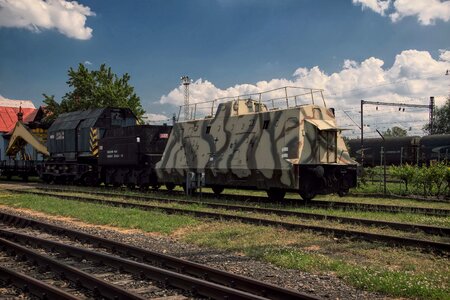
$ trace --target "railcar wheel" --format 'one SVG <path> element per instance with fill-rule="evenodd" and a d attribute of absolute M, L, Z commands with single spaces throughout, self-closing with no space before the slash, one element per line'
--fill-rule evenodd
<path fill-rule="evenodd" d="M 143 184 L 139 186 L 139 190 L 142 192 L 144 192 L 148 190 L 149 188 L 149 186 L 145 184 Z"/>
<path fill-rule="evenodd" d="M 212 189 L 215 195 L 218 196 L 224 191 L 224 187 L 222 186 L 213 186 Z"/>
<path fill-rule="evenodd" d="M 53 177 L 50 175 L 44 175 L 42 178 L 42 181 L 43 179 L 44 183 L 49 184 L 51 184 L 53 180 Z"/>
<path fill-rule="evenodd" d="M 307 202 L 313 199 L 316 195 L 316 193 L 312 191 L 303 191 L 299 192 L 299 193 L 302 199 L 306 202 Z"/>
<path fill-rule="evenodd" d="M 271 189 L 267 190 L 267 194 L 268 198 L 271 202 L 283 201 L 284 197 L 285 197 L 286 191 L 281 189 L 279 189 L 273 188 L 275 189 Z"/>
<path fill-rule="evenodd" d="M 152 190 L 156 190 L 155 191 L 159 190 L 160 186 L 161 185 L 156 184 L 154 185 L 152 185 Z"/>
<path fill-rule="evenodd" d="M 53 180 L 53 183 L 58 185 L 62 185 L 65 184 L 66 180 L 65 181 L 65 176 L 55 176 Z"/>
<path fill-rule="evenodd" d="M 87 173 L 83 178 L 83 182 L 86 186 L 95 187 L 93 186 L 98 186 L 99 182 L 99 181 L 96 177 L 94 173 Z"/>
<path fill-rule="evenodd" d="M 173 183 L 166 183 L 165 186 L 168 191 L 171 191 L 175 189 L 175 184 Z"/>
<path fill-rule="evenodd" d="M 113 184 L 112 184 L 114 188 L 118 188 L 122 186 L 122 184 L 118 182 L 113 182 Z"/>
<path fill-rule="evenodd" d="M 343 197 L 347 195 L 349 191 L 348 189 L 341 189 L 343 190 L 339 190 L 338 193 L 339 197 Z"/>

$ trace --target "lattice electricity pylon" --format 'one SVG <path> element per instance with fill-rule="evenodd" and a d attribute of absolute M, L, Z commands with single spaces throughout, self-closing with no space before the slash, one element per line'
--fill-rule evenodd
<path fill-rule="evenodd" d="M 361 166 L 364 162 L 364 125 L 363 121 L 364 109 L 365 104 L 380 106 L 393 106 L 397 107 L 424 108 L 429 108 L 429 118 L 430 130 L 430 134 L 433 134 L 433 123 L 434 115 L 433 117 L 434 107 L 434 97 L 430 97 L 430 101 L 429 105 L 417 104 L 398 103 L 388 102 L 369 101 L 365 100 L 361 100 L 361 127 L 360 125 L 361 133 Z"/>
<path fill-rule="evenodd" d="M 190 114 L 189 103 L 189 90 L 190 78 L 187 76 L 182 76 L 181 79 L 181 81 L 184 86 L 184 118 L 185 120 L 189 120 L 190 119 L 189 114 Z"/>

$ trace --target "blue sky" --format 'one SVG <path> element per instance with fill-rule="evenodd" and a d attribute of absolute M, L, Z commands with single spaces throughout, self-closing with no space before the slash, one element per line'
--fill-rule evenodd
<path fill-rule="evenodd" d="M 199 93 L 205 88 L 205 80 L 221 92 L 241 84 L 257 85 L 260 81 L 270 82 L 274 79 L 295 80 L 294 72 L 300 68 L 304 69 L 302 77 L 312 78 L 315 65 L 328 79 L 333 73 L 344 77 L 343 70 L 355 68 L 360 71 L 357 76 L 367 76 L 362 71 L 362 63 L 372 57 L 382 61 L 382 71 L 393 73 L 393 65 L 402 63 L 397 57 L 407 50 L 431 54 L 432 61 L 440 64 L 434 71 L 447 68 L 450 45 L 450 25 L 446 9 L 450 7 L 448 1 L 427 0 L 429 5 L 443 5 L 442 12 L 421 16 L 419 5 L 415 14 L 410 8 L 402 9 L 402 0 L 391 1 L 388 9 L 382 10 L 383 1 L 377 0 L 336 1 L 290 0 L 194 0 L 187 1 L 163 0 L 133 0 L 129 1 L 107 0 L 81 0 L 76 4 L 83 7 L 85 23 L 79 21 L 68 25 L 55 17 L 59 12 L 55 9 L 52 23 L 41 21 L 39 13 L 31 15 L 17 9 L 0 9 L 0 96 L 12 99 L 30 99 L 37 105 L 42 104 L 42 93 L 53 94 L 59 99 L 69 88 L 66 84 L 68 68 L 87 61 L 88 68 L 96 68 L 104 62 L 119 74 L 128 72 L 145 109 L 152 113 L 169 115 L 176 110 L 180 75 L 188 75 L 197 82 Z M 31 6 L 38 3 L 57 4 L 64 4 L 65 0 L 15 0 Z M 8 20 L 18 16 L 31 19 L 29 25 Z M 436 93 L 445 95 L 449 87 L 439 81 Z M 402 76 L 392 77 L 384 73 L 385 80 L 399 80 Z M 410 65 L 418 56 L 414 53 L 408 56 Z M 8 0 L 0 0 L 0 6 L 8 7 Z M 366 86 L 377 85 L 380 81 L 372 81 Z M 397 90 L 388 92 L 403 96 Z M 328 83 L 317 88 L 329 88 Z M 206 92 L 204 97 L 216 95 Z M 400 14 L 400 18 L 395 19 L 394 13 Z M 85 32 L 87 27 L 93 30 L 89 33 Z M 355 83 L 350 88 L 361 87 Z M 417 5 L 424 1 L 416 0 Z"/>

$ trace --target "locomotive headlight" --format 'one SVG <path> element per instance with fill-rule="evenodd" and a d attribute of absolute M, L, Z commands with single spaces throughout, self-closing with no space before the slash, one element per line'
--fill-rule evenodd
<path fill-rule="evenodd" d="M 136 140 L 137 143 L 140 143 L 140 137 L 137 137 Z"/>

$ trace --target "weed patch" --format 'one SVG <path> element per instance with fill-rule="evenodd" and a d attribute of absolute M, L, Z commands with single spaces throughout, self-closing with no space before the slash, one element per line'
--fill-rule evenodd
<path fill-rule="evenodd" d="M 358 288 L 370 291 L 379 292 L 398 297 L 410 297 L 424 299 L 448 299 L 449 292 L 448 279 L 450 275 L 448 261 L 444 258 L 406 249 L 394 249 L 373 243 L 339 240 L 306 232 L 288 232 L 281 229 L 261 227 L 234 223 L 213 223 L 198 229 L 183 238 L 188 242 L 210 247 L 238 252 L 260 260 L 269 262 L 281 267 L 322 274 L 327 273 L 333 273 L 346 282 Z"/>

